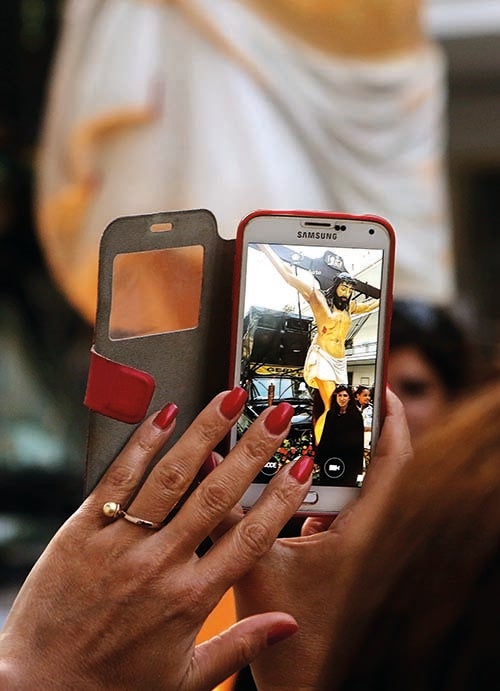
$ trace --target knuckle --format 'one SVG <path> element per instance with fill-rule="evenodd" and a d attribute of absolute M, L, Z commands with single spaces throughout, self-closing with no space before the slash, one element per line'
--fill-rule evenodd
<path fill-rule="evenodd" d="M 131 489 L 135 487 L 137 483 L 136 471 L 130 465 L 118 464 L 114 464 L 109 468 L 106 481 L 112 488 Z"/>
<path fill-rule="evenodd" d="M 184 618 L 192 622 L 196 622 L 204 618 L 201 610 L 205 602 L 205 594 L 208 594 L 206 586 L 203 582 L 187 580 L 175 599 L 176 605 L 182 613 Z"/>
<path fill-rule="evenodd" d="M 156 561 L 151 559 L 146 563 L 142 563 L 140 568 L 138 568 L 137 556 L 134 550 L 129 550 L 122 554 L 113 546 L 110 550 L 111 557 L 115 559 L 119 558 L 119 567 L 125 579 L 131 584 L 132 588 L 139 591 L 141 586 L 147 583 L 151 588 L 158 576 L 158 570 Z"/>
<path fill-rule="evenodd" d="M 270 445 L 270 441 L 261 435 L 248 435 L 244 440 L 241 451 L 245 453 L 246 455 L 259 460 L 267 460 L 276 447 L 276 443 Z"/>
<path fill-rule="evenodd" d="M 239 666 L 243 666 L 254 660 L 259 651 L 259 647 L 256 641 L 250 637 L 243 634 L 237 641 L 236 655 L 237 653 L 237 662 Z"/>
<path fill-rule="evenodd" d="M 136 438 L 135 441 L 138 447 L 144 454 L 148 456 L 156 451 L 157 447 L 156 440 L 151 438 L 150 435 L 146 434 L 143 430 L 139 429 L 136 434 Z"/>
<path fill-rule="evenodd" d="M 208 447 L 213 448 L 214 441 L 219 438 L 221 431 L 220 424 L 211 419 L 209 423 L 203 421 L 203 419 L 197 419 L 190 430 L 196 435 L 196 444 L 203 448 Z"/>
<path fill-rule="evenodd" d="M 296 483 L 287 482 L 285 483 L 277 484 L 269 487 L 269 491 L 271 494 L 272 500 L 274 504 L 284 508 L 288 508 L 295 503 L 300 487 L 298 487 Z"/>
<path fill-rule="evenodd" d="M 254 520 L 255 521 L 243 521 L 239 524 L 238 537 L 242 550 L 247 556 L 254 557 L 258 557 L 265 553 L 271 544 L 272 539 L 266 526 L 261 523 Z"/>
<path fill-rule="evenodd" d="M 179 463 L 169 462 L 159 462 L 154 470 L 155 482 L 161 493 L 164 490 L 176 494 L 185 490 L 188 483 L 184 469 Z"/>
<path fill-rule="evenodd" d="M 198 613 L 201 603 L 208 606 L 214 599 L 214 594 L 212 585 L 209 579 L 200 576 L 191 580 L 189 586 L 187 596 L 188 600 L 196 610 Z"/>
<path fill-rule="evenodd" d="M 219 515 L 224 513 L 230 508 L 231 504 L 229 490 L 225 483 L 220 480 L 216 481 L 209 481 L 205 480 L 199 487 L 200 499 L 202 504 L 211 515 Z"/>

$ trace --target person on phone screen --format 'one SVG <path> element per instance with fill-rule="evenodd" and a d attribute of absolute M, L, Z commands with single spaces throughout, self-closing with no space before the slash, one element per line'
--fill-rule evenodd
<path fill-rule="evenodd" d="M 348 272 L 340 272 L 334 279 L 330 288 L 324 294 L 317 285 L 312 285 L 295 274 L 276 254 L 268 245 L 258 245 L 259 249 L 266 255 L 285 281 L 299 292 L 309 305 L 315 320 L 317 331 L 310 345 L 304 364 L 304 379 L 308 385 L 318 390 L 325 410 L 320 414 L 315 423 L 314 429 L 316 441 L 319 442 L 325 421 L 325 417 L 330 407 L 332 395 L 338 384 L 348 384 L 345 342 L 352 320 L 352 314 L 367 314 L 378 308 L 380 301 L 374 297 L 362 302 L 352 299 L 354 279 Z"/>
<path fill-rule="evenodd" d="M 316 450 L 315 460 L 321 468 L 321 478 L 327 480 L 329 485 L 336 484 L 352 486 L 357 486 L 359 476 L 363 474 L 364 439 L 364 424 L 362 414 L 357 406 L 349 386 L 339 383 L 332 396 L 332 401 L 326 414 L 324 428 Z"/>
<path fill-rule="evenodd" d="M 373 405 L 371 401 L 371 388 L 361 383 L 354 392 L 356 404 L 362 415 L 364 428 L 364 442 L 365 450 L 367 453 L 367 459 L 369 457 L 371 442 L 371 435 L 373 415 Z"/>

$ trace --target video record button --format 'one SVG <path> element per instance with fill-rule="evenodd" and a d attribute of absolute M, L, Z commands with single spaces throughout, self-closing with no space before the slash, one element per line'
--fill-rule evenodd
<path fill-rule="evenodd" d="M 327 460 L 324 464 L 324 471 L 327 476 L 333 479 L 337 479 L 343 475 L 345 471 L 345 463 L 340 458 L 336 457 L 332 457 Z"/>

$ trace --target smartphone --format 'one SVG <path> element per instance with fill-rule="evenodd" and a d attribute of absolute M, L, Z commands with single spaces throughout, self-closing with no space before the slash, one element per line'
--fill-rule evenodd
<path fill-rule="evenodd" d="M 392 300 L 395 235 L 389 222 L 377 216 L 310 211 L 256 211 L 242 219 L 237 232 L 231 367 L 233 384 L 243 386 L 249 392 L 246 406 L 232 433 L 231 442 L 235 443 L 266 406 L 286 401 L 296 407 L 289 435 L 254 480 L 242 499 L 243 507 L 247 509 L 253 505 L 271 478 L 286 464 L 306 454 L 314 457 L 313 484 L 298 513 L 310 515 L 336 513 L 358 493 L 375 448 L 384 414 L 386 367 Z"/>

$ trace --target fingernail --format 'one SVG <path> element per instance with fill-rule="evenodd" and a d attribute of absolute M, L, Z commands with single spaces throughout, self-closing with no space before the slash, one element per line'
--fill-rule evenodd
<path fill-rule="evenodd" d="M 287 638 L 296 633 L 298 629 L 298 625 L 294 622 L 281 622 L 272 626 L 268 633 L 267 640 L 268 645 L 271 646 Z"/>
<path fill-rule="evenodd" d="M 282 402 L 273 408 L 265 420 L 264 425 L 271 434 L 278 435 L 284 432 L 294 414 L 295 410 L 293 406 L 285 402 Z"/>
<path fill-rule="evenodd" d="M 217 462 L 217 458 L 214 452 L 211 452 L 209 456 L 206 459 L 203 464 L 200 468 L 198 472 L 198 479 L 201 481 L 206 477 L 216 468 L 218 464 Z"/>
<path fill-rule="evenodd" d="M 177 415 L 179 410 L 177 405 L 173 403 L 168 403 L 162 408 L 153 420 L 153 424 L 158 428 L 162 430 L 166 429 L 169 425 L 173 422 Z"/>
<path fill-rule="evenodd" d="M 304 456 L 295 463 L 290 472 L 290 475 L 294 477 L 300 484 L 304 484 L 309 478 L 311 474 L 313 468 L 314 462 L 313 458 L 309 456 Z"/>
<path fill-rule="evenodd" d="M 227 393 L 220 406 L 220 411 L 225 418 L 229 420 L 233 419 L 241 409 L 246 401 L 247 397 L 247 393 L 242 387 L 236 387 Z"/>

